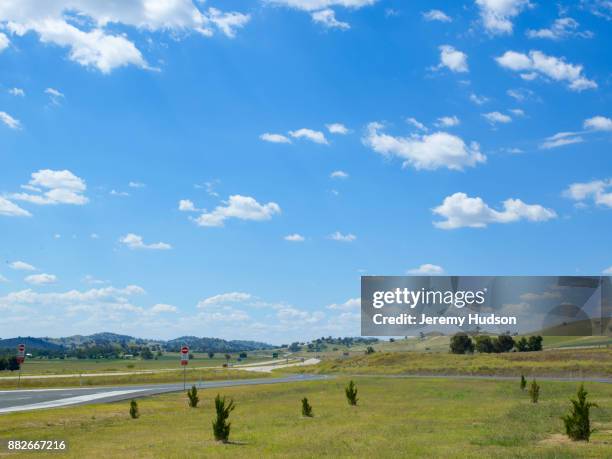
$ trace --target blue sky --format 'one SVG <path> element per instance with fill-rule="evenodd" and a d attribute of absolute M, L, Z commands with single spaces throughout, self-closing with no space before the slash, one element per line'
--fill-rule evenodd
<path fill-rule="evenodd" d="M 0 336 L 85 334 L 103 330 L 164 339 L 186 334 L 283 342 L 326 335 L 359 335 L 359 276 L 416 274 L 497 275 L 603 274 L 612 272 L 612 125 L 611 20 L 609 1 L 551 2 L 484 0 L 455 2 L 371 0 L 129 1 L 113 8 L 99 0 L 52 0 L 41 7 L 30 1 L 0 6 L 0 242 Z"/>

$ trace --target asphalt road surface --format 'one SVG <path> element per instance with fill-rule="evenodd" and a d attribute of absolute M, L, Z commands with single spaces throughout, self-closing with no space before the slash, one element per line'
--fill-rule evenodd
<path fill-rule="evenodd" d="M 92 403 L 111 402 L 154 395 L 158 394 L 183 391 L 184 389 L 183 383 L 173 383 L 168 384 L 116 386 L 80 388 L 36 389 L 0 391 L 0 414 L 7 413 Z M 188 382 L 187 387 L 194 385 L 201 389 L 228 387 L 247 385 L 258 385 L 323 380 L 330 378 L 324 375 L 292 375 L 287 377 L 213 381 L 207 382 Z"/>

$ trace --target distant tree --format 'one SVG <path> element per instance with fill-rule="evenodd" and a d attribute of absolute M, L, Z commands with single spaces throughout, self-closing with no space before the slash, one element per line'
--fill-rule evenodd
<path fill-rule="evenodd" d="M 225 356 L 224 356 L 227 362 L 228 364 L 231 358 L 231 355 L 226 353 Z"/>
<path fill-rule="evenodd" d="M 191 389 L 187 391 L 188 401 L 189 406 L 193 408 L 196 408 L 199 402 L 198 392 L 196 387 L 194 384 Z"/>
<path fill-rule="evenodd" d="M 188 358 L 190 360 L 192 360 L 194 358 L 194 354 L 193 353 L 189 353 Z"/>
<path fill-rule="evenodd" d="M 272 358 L 275 359 L 277 359 L 279 355 L 278 352 L 273 352 L 272 354 Z"/>
<path fill-rule="evenodd" d="M 1 359 L 0 357 L 0 371 L 3 371 L 7 369 L 8 367 L 8 363 L 6 359 L 7 358 L 2 357 Z"/>
<path fill-rule="evenodd" d="M 137 400 L 132 399 L 130 403 L 130 406 L 129 413 L 132 419 L 136 419 L 140 417 L 138 405 L 136 401 Z"/>
<path fill-rule="evenodd" d="M 422 332 L 419 332 L 419 338 L 422 340 L 424 340 L 426 337 L 424 333 L 425 332 L 420 331 Z"/>
<path fill-rule="evenodd" d="M 499 336 L 498 336 L 494 343 L 495 352 L 499 353 L 503 353 L 511 351 L 514 347 L 515 344 L 513 339 L 510 335 L 504 334 Z"/>
<path fill-rule="evenodd" d="M 214 358 L 215 354 L 214 352 L 208 352 L 208 356 L 210 359 Z"/>
<path fill-rule="evenodd" d="M 18 361 L 16 356 L 10 356 L 7 361 L 7 370 L 12 371 L 16 371 L 20 369 L 20 365 Z"/>
<path fill-rule="evenodd" d="M 371 354 L 375 353 L 375 349 L 371 346 L 367 346 L 365 353 L 366 354 Z"/>
<path fill-rule="evenodd" d="M 240 358 L 242 359 L 246 359 L 247 357 L 247 353 L 245 352 L 241 352 L 239 355 Z"/>
<path fill-rule="evenodd" d="M 528 342 L 526 338 L 525 337 L 521 337 L 515 344 L 516 348 L 519 352 L 525 352 L 530 351 Z"/>
<path fill-rule="evenodd" d="M 235 408 L 233 400 L 226 401 L 226 397 L 221 398 L 219 394 L 216 395 L 215 402 L 216 417 L 213 421 L 212 426 L 215 440 L 225 443 L 228 441 L 230 432 L 231 423 L 226 422 L 230 414 Z"/>
<path fill-rule="evenodd" d="M 298 342 L 294 342 L 288 347 L 289 351 L 293 352 L 297 352 L 301 350 L 301 347 L 299 343 Z"/>
<path fill-rule="evenodd" d="M 154 356 L 152 352 L 148 347 L 144 347 L 141 352 L 141 357 L 145 360 L 150 360 L 154 358 Z"/>
<path fill-rule="evenodd" d="M 530 336 L 528 342 L 529 351 L 541 351 L 542 349 L 542 343 L 543 339 L 542 336 L 536 335 L 538 336 Z"/>
<path fill-rule="evenodd" d="M 395 339 L 394 338 L 390 338 L 389 341 L 391 343 L 395 342 Z"/>
<path fill-rule="evenodd" d="M 474 346 L 469 336 L 464 333 L 459 333 L 454 335 L 451 339 L 450 344 L 450 351 L 455 354 L 460 354 L 473 353 L 474 349 Z"/>
<path fill-rule="evenodd" d="M 312 407 L 309 403 L 308 399 L 305 396 L 302 400 L 302 416 L 307 417 L 313 417 L 313 412 Z"/>
<path fill-rule="evenodd" d="M 523 374 L 521 375 L 520 386 L 521 390 L 525 390 L 527 383 L 527 382 Z"/>
<path fill-rule="evenodd" d="M 584 441 L 588 442 L 593 431 L 590 426 L 590 408 L 598 406 L 594 403 L 586 401 L 588 393 L 584 388 L 584 384 L 581 384 L 577 393 L 577 400 L 570 400 L 572 404 L 572 412 L 562 418 L 565 425 L 566 433 L 571 440 L 578 441 Z"/>
<path fill-rule="evenodd" d="M 529 395 L 532 402 L 533 403 L 537 403 L 539 399 L 540 390 L 540 386 L 537 383 L 535 379 L 534 379 L 530 385 L 529 390 Z"/>
<path fill-rule="evenodd" d="M 354 380 L 351 380 L 348 385 L 345 389 L 345 392 L 348 403 L 352 406 L 356 406 L 358 401 L 357 394 L 358 392 L 353 381 Z"/>
<path fill-rule="evenodd" d="M 475 336 L 475 350 L 480 353 L 490 353 L 494 352 L 494 345 L 492 340 L 490 336 L 486 335 Z"/>

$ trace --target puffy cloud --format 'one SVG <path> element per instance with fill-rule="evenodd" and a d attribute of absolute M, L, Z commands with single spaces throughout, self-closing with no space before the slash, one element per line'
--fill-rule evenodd
<path fill-rule="evenodd" d="M 490 34 L 510 34 L 513 30 L 513 25 L 512 20 L 521 13 L 524 9 L 530 5 L 529 0 L 476 0 L 476 4 L 479 8 L 482 21 L 485 28 Z"/>
<path fill-rule="evenodd" d="M 334 10 L 330 9 L 323 9 L 325 10 L 316 11 L 311 14 L 312 20 L 317 23 L 327 28 L 333 28 L 343 30 L 347 30 L 351 27 L 348 23 L 340 21 L 336 19 Z"/>
<path fill-rule="evenodd" d="M 333 134 L 337 134 L 344 135 L 348 133 L 349 129 L 344 125 L 340 123 L 333 123 L 331 124 L 327 124 L 326 126 L 329 132 Z"/>
<path fill-rule="evenodd" d="M 291 306 L 283 306 L 277 310 L 277 318 L 282 322 L 308 324 L 312 324 L 320 322 L 325 316 L 324 312 L 318 311 L 312 312 L 298 309 Z"/>
<path fill-rule="evenodd" d="M 479 197 L 473 198 L 462 192 L 459 192 L 445 198 L 441 205 L 433 209 L 433 213 L 446 219 L 434 222 L 434 226 L 443 229 L 453 229 L 465 227 L 478 228 L 483 228 L 492 223 L 509 223 L 524 220 L 535 222 L 546 221 L 557 217 L 555 211 L 536 204 L 532 205 L 526 204 L 519 199 L 508 199 L 503 202 L 503 210 L 499 211 L 490 207 Z"/>
<path fill-rule="evenodd" d="M 131 188 L 142 188 L 146 187 L 146 184 L 142 183 L 143 182 L 130 181 L 127 185 Z"/>
<path fill-rule="evenodd" d="M 0 32 L 0 52 L 4 51 L 5 49 L 9 47 L 10 43 L 10 41 L 6 34 Z"/>
<path fill-rule="evenodd" d="M 191 200 L 185 199 L 181 199 L 179 202 L 178 208 L 180 211 L 189 212 L 193 212 L 198 211 L 194 204 Z"/>
<path fill-rule="evenodd" d="M 561 132 L 547 138 L 538 148 L 545 149 L 551 149 L 577 143 L 581 143 L 585 140 L 578 133 L 572 132 Z"/>
<path fill-rule="evenodd" d="M 418 169 L 425 169 L 432 170 L 444 167 L 454 170 L 462 170 L 466 167 L 473 167 L 486 161 L 486 156 L 480 152 L 480 146 L 475 142 L 471 142 L 468 146 L 460 137 L 444 132 L 437 132 L 427 135 L 415 135 L 408 137 L 396 137 L 379 132 L 383 126 L 378 123 L 369 123 L 367 133 L 363 140 L 364 144 L 368 146 L 378 153 L 388 156 L 396 156 L 402 159 L 404 167 L 412 166 Z"/>
<path fill-rule="evenodd" d="M 12 217 L 17 216 L 29 217 L 32 215 L 28 212 L 0 195 L 0 215 Z"/>
<path fill-rule="evenodd" d="M 291 143 L 291 140 L 287 137 L 283 135 L 279 134 L 269 133 L 265 133 L 259 136 L 261 140 L 273 143 Z"/>
<path fill-rule="evenodd" d="M 352 298 L 342 303 L 338 304 L 334 303 L 327 306 L 328 309 L 344 311 L 353 310 L 358 310 L 361 305 L 361 298 Z"/>
<path fill-rule="evenodd" d="M 155 304 L 150 310 L 151 314 L 168 313 L 176 313 L 177 311 L 177 307 L 172 305 L 160 303 L 159 304 Z"/>
<path fill-rule="evenodd" d="M 297 233 L 293 233 L 295 234 L 291 234 L 284 237 L 284 240 L 291 242 L 302 242 L 305 240 L 304 236 L 301 235 Z"/>
<path fill-rule="evenodd" d="M 487 97 L 478 95 L 473 93 L 469 96 L 470 101 L 477 105 L 482 105 L 488 102 L 489 100 Z"/>
<path fill-rule="evenodd" d="M 522 102 L 527 99 L 530 98 L 534 97 L 534 93 L 531 90 L 523 88 L 518 88 L 520 89 L 510 89 L 506 91 L 506 94 L 514 99 L 519 102 Z"/>
<path fill-rule="evenodd" d="M 37 269 L 32 265 L 22 261 L 14 261 L 9 264 L 10 268 L 15 270 L 34 271 Z"/>
<path fill-rule="evenodd" d="M 422 13 L 424 19 L 428 21 L 451 22 L 452 22 L 452 19 L 442 11 L 437 9 L 433 9 Z"/>
<path fill-rule="evenodd" d="M 612 131 L 612 119 L 602 116 L 595 116 L 585 120 L 583 124 L 584 129 L 587 129 L 597 131 Z"/>
<path fill-rule="evenodd" d="M 513 120 L 510 116 L 503 114 L 497 111 L 493 111 L 495 112 L 490 112 L 482 115 L 486 120 L 492 124 L 501 123 L 509 123 Z"/>
<path fill-rule="evenodd" d="M 610 268 L 604 269 L 602 273 L 608 275 L 612 275 L 612 266 L 608 267 Z"/>
<path fill-rule="evenodd" d="M 216 207 L 212 212 L 206 213 L 202 213 L 195 221 L 199 226 L 212 227 L 219 227 L 223 226 L 226 219 L 235 218 L 243 220 L 259 221 L 270 220 L 272 216 L 281 212 L 280 206 L 276 202 L 271 202 L 262 205 L 252 197 L 239 195 L 232 195 L 224 205 Z"/>
<path fill-rule="evenodd" d="M 605 180 L 596 180 L 589 182 L 577 182 L 570 185 L 563 193 L 564 196 L 575 201 L 582 203 L 587 200 L 592 200 L 595 204 L 612 208 L 612 178 Z"/>
<path fill-rule="evenodd" d="M 20 129 L 21 125 L 20 121 L 16 119 L 7 113 L 3 111 L 0 111 L 0 122 L 1 122 L 11 129 L 16 130 Z"/>
<path fill-rule="evenodd" d="M 524 79 L 532 79 L 539 75 L 544 76 L 556 81 L 566 82 L 571 90 L 578 91 L 597 88 L 597 83 L 586 78 L 583 73 L 583 66 L 567 63 L 563 57 L 559 58 L 553 56 L 549 56 L 539 51 L 532 50 L 527 54 L 511 51 L 507 51 L 501 56 L 495 58 L 498 64 L 503 67 L 513 71 L 522 72 L 521 75 Z"/>
<path fill-rule="evenodd" d="M 418 129 L 426 132 L 428 129 L 425 125 L 414 118 L 412 117 L 410 117 L 406 119 L 406 123 L 407 123 Z"/>
<path fill-rule="evenodd" d="M 289 7 L 306 11 L 314 11 L 332 7 L 341 7 L 357 9 L 375 4 L 378 0 L 264 0 L 266 3 Z"/>
<path fill-rule="evenodd" d="M 119 242 L 125 245 L 131 249 L 137 249 L 160 250 L 168 250 L 173 247 L 169 244 L 162 242 L 153 243 L 149 244 L 145 244 L 142 236 L 132 233 L 128 233 L 128 234 L 120 238 Z"/>
<path fill-rule="evenodd" d="M 64 94 L 58 90 L 54 88 L 49 87 L 45 89 L 44 93 L 48 95 L 52 104 L 55 105 L 60 105 L 60 101 L 64 98 L 65 98 Z"/>
<path fill-rule="evenodd" d="M 46 285 L 55 283 L 57 280 L 57 276 L 50 274 L 42 273 L 40 274 L 35 274 L 27 276 L 24 280 L 28 283 L 35 285 Z"/>
<path fill-rule="evenodd" d="M 348 233 L 349 234 L 344 234 L 338 231 L 336 231 L 329 236 L 329 238 L 335 241 L 342 242 L 354 242 L 357 238 L 354 234 Z"/>
<path fill-rule="evenodd" d="M 249 300 L 253 298 L 251 294 L 243 292 L 229 292 L 212 296 L 199 301 L 197 307 L 200 308 L 205 308 L 214 305 L 227 304 L 242 303 Z"/>
<path fill-rule="evenodd" d="M 0 283 L 7 283 L 10 281 L 7 278 L 2 275 L 0 275 Z"/>
<path fill-rule="evenodd" d="M 441 69 L 439 68 L 445 67 L 449 69 L 454 72 L 468 72 L 467 55 L 461 51 L 457 50 L 452 46 L 448 45 L 443 45 L 439 47 L 440 53 L 440 62 L 436 69 Z"/>
<path fill-rule="evenodd" d="M 312 130 L 307 128 L 302 128 L 294 131 L 289 131 L 289 136 L 296 138 L 304 138 L 309 140 L 315 143 L 322 144 L 329 144 L 323 132 L 319 131 Z"/>
<path fill-rule="evenodd" d="M 432 264 L 423 264 L 416 268 L 410 269 L 406 272 L 409 274 L 416 275 L 439 275 L 444 273 L 444 269 L 441 266 Z"/>
<path fill-rule="evenodd" d="M 537 30 L 527 30 L 526 35 L 530 38 L 537 38 L 557 40 L 573 36 L 585 38 L 591 38 L 594 34 L 589 31 L 583 31 L 585 32 L 578 31 L 579 23 L 571 17 L 563 17 L 555 20 L 551 27 Z"/>
<path fill-rule="evenodd" d="M 23 89 L 14 87 L 8 90 L 9 94 L 13 95 L 14 96 L 23 97 L 25 96 L 25 92 Z"/>
<path fill-rule="evenodd" d="M 118 191 L 114 189 L 113 189 L 108 193 L 113 196 L 126 197 L 130 196 L 128 192 L 122 191 Z"/>
<path fill-rule="evenodd" d="M 445 116 L 438 118 L 436 125 L 439 127 L 451 127 L 456 126 L 460 124 L 460 121 L 458 117 L 453 115 L 454 116 Z"/>
<path fill-rule="evenodd" d="M 341 170 L 336 170 L 338 171 L 335 171 L 330 174 L 330 178 L 332 178 L 345 179 L 349 177 L 349 174 Z"/>
<path fill-rule="evenodd" d="M 88 198 L 83 194 L 86 190 L 86 184 L 84 180 L 75 175 L 70 170 L 58 170 L 42 169 L 31 174 L 31 179 L 28 184 L 21 187 L 34 192 L 34 194 L 28 193 L 15 193 L 11 195 L 13 199 L 29 202 L 40 205 L 52 205 L 63 204 L 82 205 L 88 202 Z"/>
<path fill-rule="evenodd" d="M 520 117 L 525 116 L 525 112 L 521 109 L 509 109 L 509 112 L 518 117 Z"/>
<path fill-rule="evenodd" d="M 126 34 L 113 34 L 108 29 L 116 25 L 135 29 L 153 31 L 167 31 L 178 37 L 183 33 L 194 31 L 207 37 L 213 34 L 213 26 L 229 37 L 234 37 L 236 28 L 244 27 L 250 16 L 239 13 L 224 13 L 213 7 L 203 12 L 190 0 L 159 1 L 155 0 L 138 0 L 115 3 L 93 0 L 49 0 L 42 3 L 35 0 L 22 0 L 18 2 L 5 2 L 0 9 L 0 24 L 13 35 L 22 36 L 30 32 L 36 33 L 42 43 L 50 43 L 69 49 L 69 59 L 83 66 L 96 68 L 103 73 L 108 73 L 117 68 L 130 65 L 146 69 L 150 68 L 141 52 Z"/>

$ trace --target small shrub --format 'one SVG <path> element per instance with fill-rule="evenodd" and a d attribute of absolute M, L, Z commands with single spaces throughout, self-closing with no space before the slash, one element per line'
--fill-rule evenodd
<path fill-rule="evenodd" d="M 193 385 L 191 389 L 187 391 L 188 401 L 189 406 L 193 408 L 196 408 L 199 402 L 199 398 L 197 394 L 197 389 L 195 385 Z"/>
<path fill-rule="evenodd" d="M 212 423 L 213 431 L 215 440 L 227 443 L 229 437 L 231 425 L 227 420 L 230 414 L 235 408 L 233 400 L 226 401 L 226 397 L 221 398 L 219 394 L 216 395 L 215 402 L 216 417 Z"/>
<path fill-rule="evenodd" d="M 127 364 L 127 368 L 129 369 L 133 369 L 135 366 L 136 365 L 129 363 L 131 364 Z"/>
<path fill-rule="evenodd" d="M 307 417 L 313 417 L 313 412 L 312 407 L 309 403 L 308 399 L 305 396 L 302 400 L 302 416 Z"/>
<path fill-rule="evenodd" d="M 523 390 L 524 391 L 527 385 L 527 382 L 524 376 L 525 375 L 521 375 L 520 386 L 521 390 Z"/>
<path fill-rule="evenodd" d="M 535 379 L 534 379 L 530 385 L 529 390 L 529 395 L 532 402 L 533 403 L 537 403 L 539 399 L 540 390 L 540 386 L 537 383 Z"/>
<path fill-rule="evenodd" d="M 357 394 L 357 390 L 353 381 L 351 380 L 348 385 L 345 389 L 345 392 L 348 403 L 352 406 L 356 406 L 358 401 Z"/>
<path fill-rule="evenodd" d="M 459 354 L 474 353 L 474 345 L 471 339 L 467 334 L 463 333 L 459 333 L 452 336 L 450 343 L 450 351 L 454 354 Z"/>
<path fill-rule="evenodd" d="M 132 419 L 136 419 L 140 417 L 138 405 L 136 401 L 137 400 L 132 399 L 130 403 L 130 406 L 129 413 Z"/>
<path fill-rule="evenodd" d="M 597 407 L 596 403 L 588 402 L 586 400 L 588 393 L 581 384 L 577 392 L 577 400 L 570 400 L 572 404 L 572 412 L 562 418 L 565 425 L 566 433 L 571 440 L 578 441 L 584 441 L 588 442 L 593 431 L 590 427 L 590 407 Z"/>
<path fill-rule="evenodd" d="M 372 346 L 368 346 L 366 349 L 365 354 L 367 355 L 375 353 L 375 351 L 373 347 Z"/>

